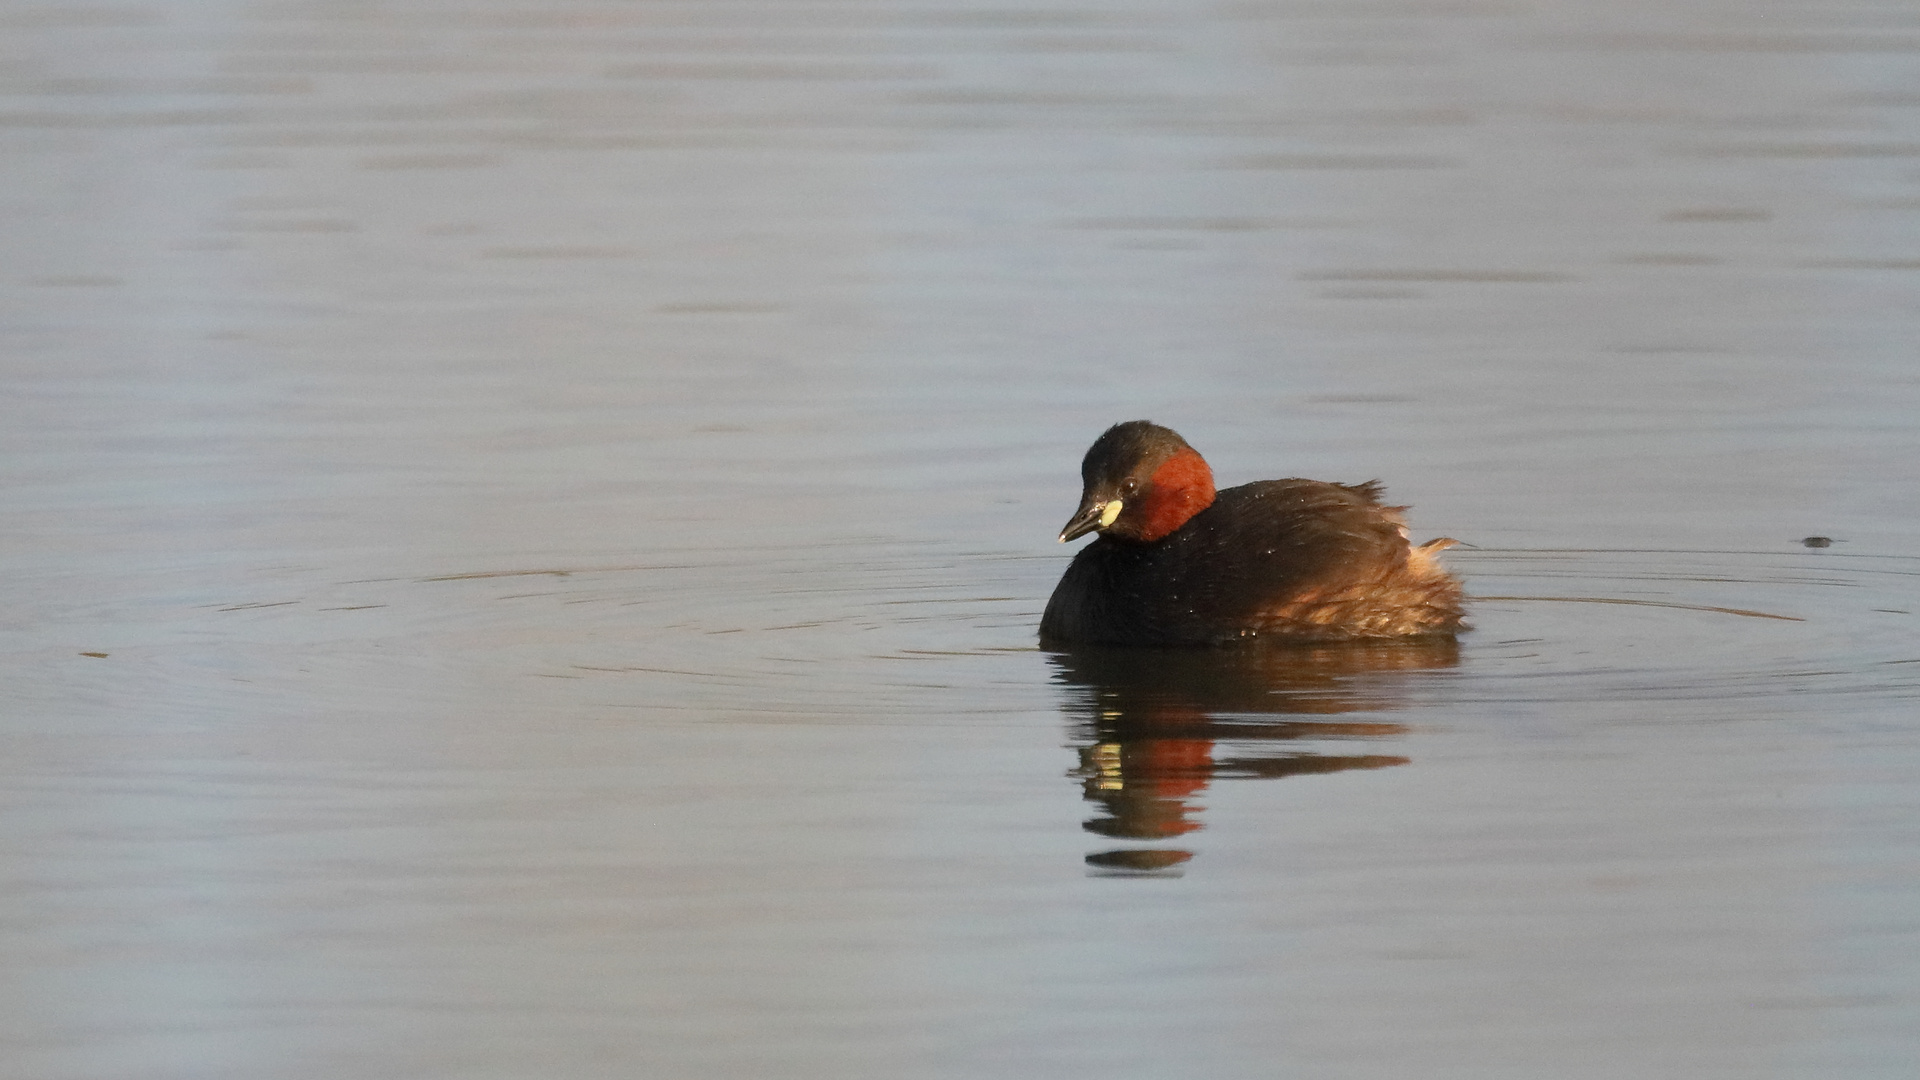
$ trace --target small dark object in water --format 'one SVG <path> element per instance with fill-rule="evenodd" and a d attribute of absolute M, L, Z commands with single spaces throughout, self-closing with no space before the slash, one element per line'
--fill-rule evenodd
<path fill-rule="evenodd" d="M 1825 548 L 1830 546 L 1835 542 L 1832 538 L 1824 536 L 1808 536 L 1800 541 L 1805 547 L 1812 548 Z"/>

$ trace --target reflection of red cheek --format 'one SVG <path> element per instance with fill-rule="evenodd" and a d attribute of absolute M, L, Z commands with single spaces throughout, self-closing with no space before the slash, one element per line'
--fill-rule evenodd
<path fill-rule="evenodd" d="M 1153 795 L 1159 798 L 1176 799 L 1195 794 L 1206 787 L 1212 768 L 1211 752 L 1213 741 L 1205 739 L 1152 739 L 1140 744 L 1129 763 L 1137 779 L 1147 782 Z"/>

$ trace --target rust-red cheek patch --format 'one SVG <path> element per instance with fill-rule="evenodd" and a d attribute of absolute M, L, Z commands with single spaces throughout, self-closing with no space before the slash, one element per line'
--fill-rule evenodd
<path fill-rule="evenodd" d="M 1151 489 L 1138 516 L 1140 538 L 1147 541 L 1157 540 L 1175 531 L 1214 501 L 1215 489 L 1210 467 L 1196 451 L 1187 448 L 1169 459 L 1158 468 L 1151 478 Z"/>

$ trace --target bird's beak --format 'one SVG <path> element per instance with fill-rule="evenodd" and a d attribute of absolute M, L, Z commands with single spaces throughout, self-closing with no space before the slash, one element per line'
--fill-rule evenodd
<path fill-rule="evenodd" d="M 1091 501 L 1085 503 L 1064 528 L 1059 537 L 1059 542 L 1065 543 L 1089 533 L 1112 525 L 1123 509 L 1123 502 L 1117 498 L 1103 502 Z"/>

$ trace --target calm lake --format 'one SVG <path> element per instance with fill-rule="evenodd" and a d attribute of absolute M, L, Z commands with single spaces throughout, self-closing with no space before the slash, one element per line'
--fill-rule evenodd
<path fill-rule="evenodd" d="M 390 0 L 0 1 L 0 849 L 0 1076 L 25 1080 L 573 1078 L 1906 1078 L 1920 1049 L 1920 9 L 1903 0 L 1060 0 Z M 1477 598 L 1458 645 L 1235 652 L 1039 651 L 1038 614 L 1073 550 L 1053 540 L 1079 497 L 1079 457 L 1107 424 L 1145 416 L 1180 430 L 1227 485 L 1284 476 L 1384 482 Z"/>

